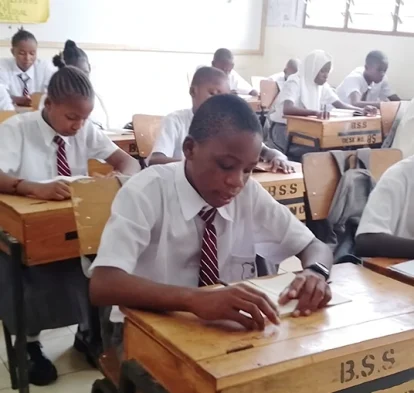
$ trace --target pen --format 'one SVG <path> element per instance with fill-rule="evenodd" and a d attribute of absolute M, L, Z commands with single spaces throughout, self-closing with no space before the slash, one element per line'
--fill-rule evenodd
<path fill-rule="evenodd" d="M 218 283 L 226 287 L 230 286 L 229 285 L 228 283 L 222 280 L 218 279 L 217 282 Z"/>

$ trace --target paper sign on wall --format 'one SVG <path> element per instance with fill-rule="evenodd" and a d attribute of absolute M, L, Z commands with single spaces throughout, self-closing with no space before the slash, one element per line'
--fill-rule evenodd
<path fill-rule="evenodd" d="M 15 23 L 45 23 L 49 17 L 49 0 L 0 0 L 0 22 Z"/>

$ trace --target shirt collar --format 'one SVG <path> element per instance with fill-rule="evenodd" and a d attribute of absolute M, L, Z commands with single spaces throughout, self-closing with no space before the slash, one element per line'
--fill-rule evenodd
<path fill-rule="evenodd" d="M 14 67 L 13 71 L 16 76 L 21 75 L 21 74 L 26 75 L 32 80 L 34 79 L 34 64 L 25 72 L 24 72 L 18 67 L 16 62 L 14 62 Z"/>
<path fill-rule="evenodd" d="M 41 131 L 44 140 L 47 146 L 51 146 L 56 135 L 58 135 L 65 141 L 66 145 L 70 146 L 70 138 L 57 134 L 53 128 L 44 120 L 42 115 L 42 111 L 38 111 L 36 112 L 35 112 L 37 116 L 37 122 Z"/>
<path fill-rule="evenodd" d="M 202 209 L 210 207 L 204 199 L 200 196 L 187 179 L 185 173 L 185 160 L 177 164 L 175 174 L 175 185 L 181 209 L 185 220 L 188 221 L 197 216 Z M 218 213 L 226 220 L 232 222 L 233 220 L 231 213 L 234 210 L 232 204 L 233 206 L 234 200 L 228 205 L 224 206 L 217 209 Z"/>

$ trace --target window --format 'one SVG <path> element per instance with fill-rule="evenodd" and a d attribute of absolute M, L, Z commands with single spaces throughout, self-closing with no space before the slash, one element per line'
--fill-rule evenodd
<path fill-rule="evenodd" d="M 333 28 L 342 30 L 355 31 L 382 32 L 393 34 L 414 34 L 414 0 L 307 0 L 306 5 L 305 27 Z"/>

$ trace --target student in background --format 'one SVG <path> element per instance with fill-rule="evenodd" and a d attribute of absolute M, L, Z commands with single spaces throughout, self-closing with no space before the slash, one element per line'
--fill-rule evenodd
<path fill-rule="evenodd" d="M 14 58 L 0 59 L 0 84 L 5 85 L 15 105 L 20 106 L 27 107 L 31 106 L 31 94 L 38 92 L 45 92 L 51 77 L 55 70 L 50 63 L 37 59 L 37 41 L 34 35 L 22 28 L 12 37 L 12 45 L 11 52 Z"/>
<path fill-rule="evenodd" d="M 6 88 L 6 87 L 0 84 L 0 111 L 12 111 L 15 109 L 12 102 L 11 97 L 10 97 Z"/>
<path fill-rule="evenodd" d="M 391 147 L 401 150 L 404 158 L 407 158 L 414 155 L 414 98 L 411 102 L 407 103 L 404 114 L 396 130 L 395 136 Z M 405 104 L 403 101 L 401 105 Z"/>
<path fill-rule="evenodd" d="M 290 59 L 287 63 L 283 72 L 278 73 L 273 75 L 269 77 L 269 79 L 275 81 L 278 86 L 279 90 L 280 91 L 281 91 L 285 83 L 289 77 L 289 76 L 297 73 L 298 71 L 299 64 L 299 60 L 295 59 Z"/>
<path fill-rule="evenodd" d="M 234 95 L 217 95 L 204 102 L 196 112 L 184 145 L 185 161 L 168 165 L 150 167 L 128 181 L 116 196 L 112 208 L 112 215 L 104 230 L 98 254 L 91 268 L 92 274 L 90 292 L 92 303 L 99 305 L 118 305 L 157 311 L 183 311 L 190 312 L 205 320 L 233 320 L 249 330 L 265 328 L 265 317 L 275 324 L 279 323 L 275 304 L 263 293 L 247 286 L 237 285 L 217 289 L 199 288 L 218 283 L 218 278 L 231 283 L 255 277 L 255 244 L 263 242 L 273 247 L 281 261 L 291 255 L 298 255 L 302 262 L 303 269 L 282 296 L 279 302 L 283 304 L 295 298 L 300 299 L 293 316 L 308 315 L 329 303 L 331 293 L 327 280 L 333 259 L 329 248 L 318 240 L 284 205 L 278 203 L 260 184 L 250 177 L 259 159 L 262 143 L 261 126 L 255 114 L 244 100 Z M 113 307 L 110 320 L 116 324 L 115 332 L 122 332 L 123 316 L 117 307 Z M 122 345 L 122 335 L 116 335 L 114 345 Z M 250 260 L 252 268 L 246 273 L 242 267 Z M 240 314 L 240 310 L 247 312 L 251 317 Z M 116 250 L 111 244 L 117 244 Z"/>
<path fill-rule="evenodd" d="M 53 57 L 53 63 L 59 70 L 67 65 L 73 66 L 78 68 L 90 77 L 91 68 L 87 54 L 82 49 L 78 47 L 74 41 L 68 40 L 65 42 L 64 51 Z M 101 129 L 108 129 L 109 127 L 108 115 L 102 100 L 95 91 L 95 103 L 94 108 L 91 114 L 90 119 L 93 123 Z M 44 107 L 45 94 L 40 103 L 39 110 Z"/>
<path fill-rule="evenodd" d="M 212 62 L 212 66 L 221 70 L 228 76 L 229 83 L 231 91 L 237 94 L 244 95 L 258 96 L 258 92 L 245 80 L 234 70 L 234 58 L 232 53 L 229 49 L 221 48 L 215 52 L 214 57 Z"/>
<path fill-rule="evenodd" d="M 88 175 L 88 158 L 103 159 L 118 171 L 129 175 L 140 171 L 138 162 L 121 150 L 103 133 L 97 130 L 88 119 L 94 104 L 94 92 L 88 77 L 79 69 L 69 66 L 61 69 L 52 76 L 48 89 L 48 94 L 43 111 L 30 112 L 12 117 L 0 125 L 0 193 L 26 196 L 44 200 L 60 200 L 69 199 L 71 195 L 69 185 L 63 180 L 52 180 L 58 176 Z M 28 314 L 28 341 L 27 348 L 30 359 L 29 379 L 33 385 L 46 385 L 57 379 L 56 368 L 43 353 L 39 338 L 40 331 L 44 329 L 60 327 L 78 323 L 86 323 L 88 306 L 87 282 L 82 272 L 80 261 L 72 261 L 27 269 L 24 274 L 24 281 Z M 6 281 L 10 274 L 6 263 L 0 263 L 0 319 L 9 321 L 13 314 L 10 308 L 10 283 Z"/>
<path fill-rule="evenodd" d="M 289 77 L 285 84 L 283 89 L 275 101 L 274 108 L 268 116 L 273 123 L 270 130 L 270 136 L 268 144 L 283 152 L 286 151 L 288 139 L 286 129 L 286 120 L 283 116 L 316 116 L 320 118 L 328 118 L 329 114 L 324 107 L 331 105 L 338 109 L 360 110 L 359 108 L 343 103 L 327 82 L 332 66 L 332 57 L 322 50 L 315 50 L 306 57 L 300 65 L 299 72 Z M 372 107 L 366 107 L 363 111 L 367 114 L 376 114 L 376 108 Z"/>
<path fill-rule="evenodd" d="M 395 164 L 384 173 L 370 195 L 359 225 L 356 236 L 356 252 L 358 256 L 414 259 L 414 227 L 412 218 L 414 213 L 414 155 Z"/>
<path fill-rule="evenodd" d="M 362 108 L 369 105 L 379 108 L 381 101 L 400 101 L 399 97 L 393 93 L 389 84 L 386 74 L 389 64 L 387 57 L 382 51 L 372 51 L 366 56 L 365 67 L 357 67 L 352 73 L 347 76 L 337 89 L 337 94 L 343 102 Z"/>
<path fill-rule="evenodd" d="M 184 160 L 183 143 L 188 134 L 194 114 L 203 103 L 209 98 L 215 95 L 231 93 L 226 75 L 219 69 L 212 67 L 202 67 L 197 70 L 193 78 L 190 89 L 190 94 L 192 98 L 193 107 L 189 109 L 180 110 L 167 115 L 164 119 L 161 132 L 154 145 L 149 161 L 149 165 L 160 164 L 164 164 Z M 276 171 L 281 168 L 286 174 L 294 170 L 288 163 L 286 156 L 274 149 L 270 149 L 263 144 L 261 156 L 263 160 L 272 164 L 272 170 Z"/>

